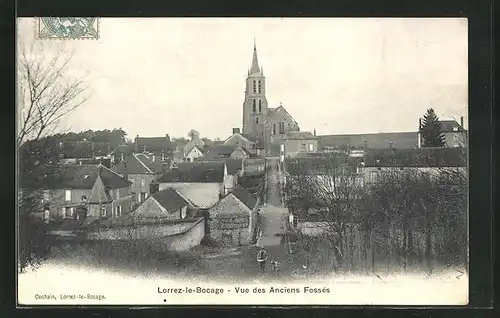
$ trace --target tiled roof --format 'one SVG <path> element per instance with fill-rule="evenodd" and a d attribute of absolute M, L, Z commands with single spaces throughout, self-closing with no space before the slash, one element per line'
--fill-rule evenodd
<path fill-rule="evenodd" d="M 134 144 L 127 144 L 123 145 L 120 145 L 116 147 L 113 151 L 113 155 L 118 159 L 120 159 L 122 152 L 123 154 L 123 156 L 126 157 L 130 155 L 134 152 Z"/>
<path fill-rule="evenodd" d="M 60 175 L 53 183 L 47 186 L 54 189 L 92 189 L 99 175 L 104 184 L 105 187 L 113 189 L 124 188 L 132 185 L 129 181 L 121 177 L 114 172 L 101 165 L 62 165 L 60 168 Z"/>
<path fill-rule="evenodd" d="M 222 145 L 217 145 L 213 147 L 205 154 L 204 158 L 208 160 L 215 159 L 229 158 L 231 154 L 237 147 L 232 145 L 226 145 L 220 144 Z"/>
<path fill-rule="evenodd" d="M 243 168 L 243 160 L 241 159 L 226 159 L 225 161 L 227 169 L 227 173 L 230 175 L 234 175 L 238 170 L 242 170 Z"/>
<path fill-rule="evenodd" d="M 224 178 L 225 162 L 195 162 L 193 163 L 179 163 L 176 169 L 172 169 L 164 174 L 156 181 L 160 183 L 181 182 L 204 182 L 219 183 L 223 182 Z"/>
<path fill-rule="evenodd" d="M 152 152 L 159 155 L 163 152 L 167 153 L 172 151 L 172 144 L 168 135 L 164 137 L 136 137 L 135 142 L 135 152 L 144 152 L 142 151 Z"/>
<path fill-rule="evenodd" d="M 444 133 L 460 132 L 464 132 L 465 131 L 463 127 L 457 122 L 454 120 L 443 120 L 439 121 L 439 122 L 441 126 L 441 131 Z"/>
<path fill-rule="evenodd" d="M 254 210 L 253 209 L 257 203 L 257 199 L 247 190 L 238 184 L 230 193 L 237 197 L 240 201 L 242 201 L 250 210 Z"/>
<path fill-rule="evenodd" d="M 153 172 L 156 173 L 161 173 L 165 170 L 164 169 L 163 165 L 169 163 L 156 160 L 153 162 L 146 154 L 142 154 L 140 153 L 135 156 L 146 166 Z"/>
<path fill-rule="evenodd" d="M 197 138 L 190 141 L 184 146 L 184 153 L 187 155 L 196 145 L 200 151 L 201 150 L 202 150 L 205 145 L 205 144 L 201 139 Z"/>
<path fill-rule="evenodd" d="M 359 134 L 331 135 L 326 135 L 318 136 L 320 150 L 328 147 L 337 148 L 345 148 L 347 144 L 351 148 L 364 148 L 366 143 L 366 147 L 370 149 L 381 149 L 388 148 L 391 144 L 395 147 L 401 149 L 409 149 L 418 147 L 418 132 L 397 132 L 395 133 L 381 133 Z"/>
<path fill-rule="evenodd" d="M 219 224 L 219 228 L 224 229 L 244 228 L 248 227 L 249 221 L 249 214 L 248 207 L 233 195 L 229 194 L 221 199 L 213 206 L 209 210 L 209 215 L 210 219 L 217 219 L 221 221 L 220 219 L 224 220 L 224 224 Z"/>
<path fill-rule="evenodd" d="M 427 148 L 405 149 L 393 149 L 369 150 L 364 157 L 364 163 L 365 167 L 467 167 L 466 148 L 458 148 L 442 147 L 440 148 Z"/>
<path fill-rule="evenodd" d="M 203 154 L 204 152 L 204 147 L 196 146 L 198 145 L 194 145 L 192 146 L 189 148 L 188 148 L 189 150 L 185 153 L 186 155 L 187 156 L 192 150 L 196 148 Z"/>
<path fill-rule="evenodd" d="M 153 171 L 139 159 L 138 155 L 133 154 L 130 156 L 126 157 L 124 161 L 121 162 L 114 166 L 112 170 L 122 175 L 126 174 L 154 174 L 154 171 Z M 141 156 L 142 159 L 145 159 L 144 156 Z"/>
<path fill-rule="evenodd" d="M 237 133 L 234 133 L 225 140 L 224 143 L 225 145 L 230 139 L 235 138 L 239 138 L 244 142 L 248 143 L 252 143 L 254 141 L 252 141 L 240 133 L 236 132 Z"/>
<path fill-rule="evenodd" d="M 169 212 L 175 211 L 185 206 L 189 206 L 187 205 L 191 204 L 178 194 L 176 190 L 169 188 L 158 192 L 156 192 L 150 196 L 154 199 Z"/>
<path fill-rule="evenodd" d="M 276 108 L 268 108 L 267 118 L 263 122 L 266 123 L 273 118 L 273 119 L 277 120 L 282 119 L 280 120 L 285 120 L 285 118 L 288 118 L 292 120 L 294 124 L 298 124 L 291 114 L 282 106 L 280 106 Z"/>

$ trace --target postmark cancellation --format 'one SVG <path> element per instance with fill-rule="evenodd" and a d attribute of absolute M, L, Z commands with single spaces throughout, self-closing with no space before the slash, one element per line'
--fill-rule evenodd
<path fill-rule="evenodd" d="M 37 17 L 35 22 L 36 28 L 36 36 L 40 39 L 99 39 L 99 18 L 93 17 Z"/>

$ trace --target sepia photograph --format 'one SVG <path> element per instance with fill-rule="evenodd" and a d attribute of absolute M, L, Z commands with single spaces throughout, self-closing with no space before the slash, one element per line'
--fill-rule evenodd
<path fill-rule="evenodd" d="M 34 17 L 17 19 L 17 241 L 17 301 L 19 306 L 52 305 L 466 305 L 469 301 L 468 182 L 468 21 L 464 18 L 138 18 Z"/>

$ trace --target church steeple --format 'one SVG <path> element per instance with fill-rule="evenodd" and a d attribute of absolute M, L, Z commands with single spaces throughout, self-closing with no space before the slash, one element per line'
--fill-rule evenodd
<path fill-rule="evenodd" d="M 253 54 L 252 65 L 250 70 L 250 74 L 259 73 L 260 71 L 259 65 L 258 63 L 257 52 L 255 38 L 254 39 L 254 47 Z"/>

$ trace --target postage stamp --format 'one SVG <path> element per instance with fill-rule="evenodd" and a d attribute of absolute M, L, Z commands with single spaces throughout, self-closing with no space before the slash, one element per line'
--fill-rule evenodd
<path fill-rule="evenodd" d="M 37 37 L 41 39 L 99 39 L 99 19 L 95 17 L 37 17 L 36 26 Z"/>

